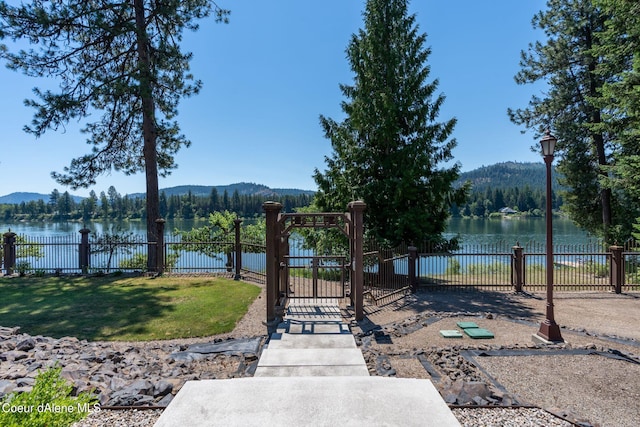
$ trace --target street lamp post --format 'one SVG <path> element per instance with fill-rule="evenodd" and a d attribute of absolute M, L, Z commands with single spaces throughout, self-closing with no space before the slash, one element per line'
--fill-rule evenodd
<path fill-rule="evenodd" d="M 552 192 L 551 167 L 554 157 L 555 146 L 557 139 L 547 130 L 545 135 L 540 142 L 544 159 L 546 166 L 546 260 L 547 294 L 546 318 L 541 324 L 537 336 L 546 341 L 553 342 L 563 342 L 559 326 L 555 321 L 554 316 L 553 291 L 554 282 L 553 275 L 553 246 L 552 223 Z"/>

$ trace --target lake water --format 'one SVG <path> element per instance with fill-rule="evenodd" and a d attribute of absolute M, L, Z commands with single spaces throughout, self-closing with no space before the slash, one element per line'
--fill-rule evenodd
<path fill-rule="evenodd" d="M 511 247 L 518 242 L 524 247 L 533 242 L 544 245 L 546 237 L 546 223 L 544 218 L 525 218 L 510 217 L 499 219 L 472 219 L 452 218 L 449 223 L 446 237 L 460 236 L 461 246 L 459 253 L 511 253 Z M 106 232 L 132 232 L 137 235 L 146 235 L 145 223 L 140 221 L 126 221 L 121 223 L 107 224 L 98 222 L 85 224 L 77 222 L 55 223 L 30 222 L 8 223 L 0 223 L 0 233 L 10 231 L 33 238 L 75 236 L 79 239 L 79 230 L 86 227 L 99 234 Z M 554 245 L 583 245 L 596 242 L 597 240 L 578 228 L 567 218 L 554 218 Z M 207 221 L 168 221 L 165 228 L 168 242 L 173 230 L 187 230 L 205 225 Z M 421 257 L 420 271 L 436 274 L 443 274 L 448 262 L 445 258 L 433 262 Z M 257 269 L 263 268 L 264 255 L 243 253 L 243 265 Z M 459 259 L 462 267 L 469 263 L 495 262 L 495 257 L 470 256 Z M 394 261 L 398 273 L 406 272 L 407 268 L 406 258 Z M 185 267 L 190 262 L 194 262 L 194 258 L 180 257 L 177 267 Z M 545 264 L 542 256 L 531 258 L 531 262 Z M 75 264 L 75 254 L 64 258 Z M 509 263 L 509 256 L 502 256 L 499 261 Z M 311 255 L 308 251 L 301 251 L 298 255 L 306 254 Z M 545 249 L 537 249 L 528 252 L 541 252 Z M 77 253 L 76 247 L 71 246 L 71 251 Z M 223 254 L 219 254 L 220 259 L 224 259 Z"/>
<path fill-rule="evenodd" d="M 485 244 L 496 245 L 503 243 L 513 245 L 518 241 L 522 246 L 529 242 L 546 243 L 546 222 L 544 218 L 511 217 L 505 217 L 501 219 L 484 219 L 452 218 L 449 222 L 446 237 L 452 237 L 459 233 L 464 246 Z M 555 245 L 570 245 L 594 243 L 598 240 L 579 228 L 569 219 L 562 217 L 556 217 L 553 221 L 553 239 Z"/>
<path fill-rule="evenodd" d="M 523 245 L 532 241 L 544 244 L 546 237 L 546 227 L 544 218 L 507 217 L 500 219 L 485 219 L 451 218 L 445 237 L 452 237 L 459 233 L 463 246 L 490 245 L 497 245 L 502 244 L 513 245 L 518 242 Z M 146 224 L 141 221 L 125 221 L 111 224 L 98 222 L 85 224 L 78 222 L 54 222 L 50 223 L 34 222 L 0 223 L 0 233 L 4 233 L 10 230 L 16 233 L 36 237 L 45 237 L 79 235 L 79 230 L 86 227 L 99 234 L 104 232 L 113 230 L 128 231 L 141 235 L 146 235 Z M 594 243 L 596 239 L 577 227 L 573 222 L 566 218 L 556 217 L 553 223 L 554 243 L 560 245 L 568 245 Z M 207 221 L 181 220 L 167 221 L 165 229 L 168 236 L 176 229 L 187 230 L 205 225 Z"/>

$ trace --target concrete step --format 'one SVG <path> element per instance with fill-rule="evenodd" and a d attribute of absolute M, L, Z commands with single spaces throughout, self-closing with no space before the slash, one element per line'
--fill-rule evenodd
<path fill-rule="evenodd" d="M 158 427 L 170 427 L 184 425 L 191 427 L 210 426 L 331 426 L 342 425 L 365 426 L 461 426 L 429 380 L 370 377 L 362 354 L 355 344 L 355 340 L 348 327 L 342 320 L 337 302 L 310 300 L 292 300 L 282 322 L 262 352 L 254 377 L 225 380 L 190 381 L 185 384 L 155 424 Z"/>
<path fill-rule="evenodd" d="M 334 427 L 338 425 L 363 426 L 416 426 L 460 427 L 459 423 L 429 380 L 363 376 L 353 377 L 259 377 L 219 380 L 188 381 L 156 422 L 155 427 L 256 426 L 327 426 Z"/>
<path fill-rule="evenodd" d="M 349 333 L 329 333 L 303 334 L 273 333 L 266 348 L 271 349 L 308 349 L 331 348 L 357 348 L 353 335 Z"/>
<path fill-rule="evenodd" d="M 319 333 L 323 334 L 332 333 L 337 334 L 346 333 L 350 333 L 349 327 L 340 320 L 332 321 L 322 320 L 322 321 L 286 319 L 288 321 L 279 324 L 276 330 L 277 333 L 298 334 L 315 334 Z"/>
<path fill-rule="evenodd" d="M 368 373 L 364 359 L 360 350 L 356 348 L 340 348 L 284 349 L 274 349 L 268 348 L 263 350 L 262 354 L 257 364 L 256 374 L 262 376 L 261 368 L 310 367 L 317 367 L 316 370 L 324 369 L 326 373 L 324 375 L 331 375 L 332 369 L 344 370 L 344 367 L 356 367 L 355 372 L 363 372 L 362 368 Z"/>
<path fill-rule="evenodd" d="M 334 365 L 330 366 L 310 365 L 304 366 L 266 366 L 258 367 L 253 375 L 256 377 L 314 377 L 318 376 L 329 377 L 342 377 L 347 376 L 354 377 L 369 376 L 368 368 L 364 365 Z"/>
<path fill-rule="evenodd" d="M 361 351 L 356 348 L 310 348 L 274 349 L 268 348 L 263 350 L 258 363 L 258 367 L 261 366 L 303 365 L 311 365 L 328 364 L 343 365 L 364 364 L 365 362 Z"/>

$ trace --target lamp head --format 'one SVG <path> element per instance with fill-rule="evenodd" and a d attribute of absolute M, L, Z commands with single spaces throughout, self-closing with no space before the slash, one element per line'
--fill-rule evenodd
<path fill-rule="evenodd" d="M 550 132 L 551 131 L 547 129 L 543 137 L 540 142 L 542 149 L 543 156 L 553 156 L 554 154 L 555 147 L 557 140 Z"/>

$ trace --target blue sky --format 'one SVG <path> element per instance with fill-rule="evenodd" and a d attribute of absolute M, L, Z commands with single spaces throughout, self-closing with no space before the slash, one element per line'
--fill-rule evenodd
<path fill-rule="evenodd" d="M 200 94 L 182 101 L 178 118 L 183 132 L 193 143 L 177 155 L 178 168 L 169 177 L 160 179 L 160 188 L 186 184 L 219 185 L 243 181 L 260 183 L 273 187 L 316 189 L 312 175 L 315 168 L 325 169 L 324 157 L 331 154 L 330 140 L 325 139 L 319 123 L 319 114 L 342 120 L 340 83 L 351 83 L 353 75 L 347 62 L 345 51 L 352 34 L 363 28 L 362 15 L 364 0 L 324 0 L 320 2 L 301 0 L 218 0 L 218 4 L 232 10 L 229 25 L 216 24 L 210 19 L 202 22 L 199 32 L 185 34 L 183 49 L 193 52 L 192 72 L 205 84 Z M 492 0 L 483 2 L 468 0 L 414 0 L 409 6 L 432 50 L 428 62 L 431 67 L 430 79 L 439 79 L 438 92 L 447 96 L 438 120 L 459 119 L 453 135 L 459 143 L 453 154 L 465 171 L 502 161 L 541 161 L 540 156 L 529 149 L 535 142 L 532 132 L 521 134 L 520 128 L 510 122 L 506 113 L 508 107 L 525 107 L 532 94 L 540 94 L 541 86 L 518 86 L 512 78 L 519 69 L 520 51 L 544 35 L 530 26 L 533 15 L 546 6 L 544 0 Z M 125 176 L 116 172 L 101 178 L 94 188 L 72 191 L 50 179 L 50 171 L 61 171 L 73 158 L 87 153 L 89 149 L 77 123 L 70 124 L 65 131 L 50 131 L 38 140 L 21 129 L 32 120 L 33 111 L 22 104 L 34 86 L 52 85 L 52 81 L 39 81 L 8 70 L 3 65 L 0 69 L 2 132 L 0 143 L 0 195 L 21 191 L 48 193 L 55 189 L 85 196 L 92 189 L 98 194 L 112 185 L 122 194 L 145 191 L 144 175 Z"/>

